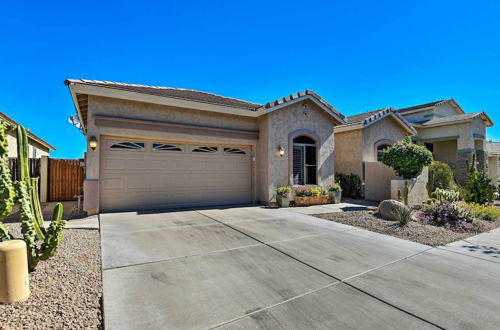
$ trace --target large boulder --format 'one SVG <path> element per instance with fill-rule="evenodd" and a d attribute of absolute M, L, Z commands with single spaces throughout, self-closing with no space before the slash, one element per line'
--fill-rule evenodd
<path fill-rule="evenodd" d="M 396 217 L 395 216 L 395 211 L 402 207 L 405 207 L 405 205 L 397 200 L 389 199 L 390 200 L 385 200 L 380 203 L 378 209 L 378 213 L 384 218 L 388 220 L 397 221 Z"/>

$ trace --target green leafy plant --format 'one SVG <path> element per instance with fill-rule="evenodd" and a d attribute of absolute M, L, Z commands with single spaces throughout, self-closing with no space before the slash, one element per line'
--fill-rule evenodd
<path fill-rule="evenodd" d="M 489 221 L 498 219 L 499 216 L 500 218 L 500 209 L 492 205 L 483 205 L 475 203 L 472 203 L 468 204 L 464 202 L 461 202 L 460 205 L 465 208 L 467 208 L 477 217 Z"/>
<path fill-rule="evenodd" d="M 288 186 L 284 186 L 282 187 L 278 187 L 276 190 L 277 195 L 281 196 L 285 198 L 290 198 L 292 194 L 292 187 Z"/>
<path fill-rule="evenodd" d="M 409 187 L 408 182 L 405 182 L 404 187 L 402 190 L 398 190 L 398 200 L 402 202 L 403 202 L 404 205 L 408 206 L 409 204 L 408 199 L 410 190 Z"/>
<path fill-rule="evenodd" d="M 344 196 L 351 198 L 360 198 L 362 195 L 362 184 L 361 180 L 359 176 L 353 173 L 349 174 L 339 173 L 335 173 L 335 180 L 341 187 Z"/>
<path fill-rule="evenodd" d="M 425 166 L 428 166 L 432 163 L 433 159 L 432 153 L 423 146 L 419 146 L 413 143 L 410 137 L 398 142 L 392 146 L 387 148 L 383 153 L 382 160 L 383 164 L 393 168 L 397 175 L 405 179 L 410 179 L 417 176 Z"/>
<path fill-rule="evenodd" d="M 457 191 L 452 190 L 448 190 L 437 188 L 432 194 L 431 196 L 439 203 L 443 203 L 444 201 L 455 202 L 459 201 L 460 195 L 461 194 Z"/>
<path fill-rule="evenodd" d="M 62 218 L 62 203 L 57 203 L 54 209 L 53 217 L 49 228 L 45 230 L 44 222 L 38 197 L 38 178 L 30 178 L 28 160 L 28 140 L 26 130 L 21 126 L 17 126 L 16 131 L 17 136 L 18 166 L 19 181 L 15 182 L 13 186 L 16 193 L 16 201 L 19 205 L 19 220 L 21 224 L 21 232 L 27 247 L 27 257 L 29 270 L 33 272 L 40 260 L 45 260 L 53 256 L 61 242 L 62 234 L 65 222 Z M 9 240 L 13 238 L 9 233 L 6 227 L 0 223 L 0 236 L 2 240 Z M 11 175 L 8 167 L 0 166 L 0 177 L 4 178 Z M 0 129 L 0 143 L 6 139 L 6 129 Z M 6 201 L 1 201 L 0 206 L 4 208 L 1 212 L 7 212 L 8 208 Z"/>
<path fill-rule="evenodd" d="M 332 184 L 328 189 L 328 191 L 337 192 L 342 192 L 342 189 L 340 185 L 336 183 L 334 184 Z"/>
<path fill-rule="evenodd" d="M 407 224 L 411 221 L 412 212 L 411 208 L 405 205 L 400 206 L 395 209 L 394 214 L 393 213 L 395 219 L 403 226 Z"/>
<path fill-rule="evenodd" d="M 429 195 L 437 189 L 441 189 L 448 190 L 457 188 L 453 177 L 454 177 L 452 169 L 446 164 L 442 162 L 437 161 L 433 161 L 429 167 L 429 178 L 427 188 Z"/>
<path fill-rule="evenodd" d="M 486 204 L 491 204 L 493 200 L 494 193 L 496 189 L 491 183 L 491 180 L 485 172 L 480 170 L 477 170 L 475 166 L 475 154 L 473 158 L 471 165 L 467 161 L 467 182 L 465 186 L 461 190 L 464 200 L 469 203 Z"/>
<path fill-rule="evenodd" d="M 12 130 L 13 127 L 0 119 L 0 242 L 10 239 L 10 235 L 6 226 L 1 221 L 11 213 L 14 204 L 15 192 L 7 161 L 8 159 L 8 152 L 7 131 Z"/>

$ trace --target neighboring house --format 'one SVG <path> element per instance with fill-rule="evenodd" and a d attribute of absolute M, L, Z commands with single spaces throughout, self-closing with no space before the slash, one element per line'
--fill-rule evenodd
<path fill-rule="evenodd" d="M 498 186 L 500 179 L 500 142 L 494 142 L 490 141 L 486 143 L 486 148 L 488 155 L 488 173 L 490 178 L 491 178 L 494 185 Z"/>
<path fill-rule="evenodd" d="M 446 163 L 454 170 L 457 181 L 461 184 L 465 183 L 466 179 L 466 169 L 467 163 L 471 163 L 474 154 L 477 160 L 477 167 L 482 170 L 488 171 L 488 164 L 486 151 L 486 127 L 494 126 L 492 122 L 485 112 L 465 113 L 459 105 L 452 99 L 438 101 L 396 110 L 405 117 L 414 126 L 417 131 L 417 140 L 421 145 L 425 145 L 429 150 L 433 152 L 435 159 Z"/>
<path fill-rule="evenodd" d="M 390 196 L 390 185 L 386 184 L 390 179 L 396 178 L 395 173 L 379 162 L 383 151 L 389 146 L 403 139 L 407 136 L 414 136 L 416 131 L 410 123 L 400 114 L 391 108 L 385 108 L 347 117 L 346 124 L 339 126 L 335 129 L 335 168 L 336 172 L 349 174 L 353 173 L 360 177 L 364 185 L 364 195 L 367 200 L 382 200 Z"/>
<path fill-rule="evenodd" d="M 51 150 L 55 150 L 55 148 L 45 141 L 39 137 L 28 130 L 27 130 L 29 150 L 28 148 L 28 158 L 41 158 L 41 156 L 48 156 Z M 15 133 L 16 132 L 12 131 L 8 133 L 7 138 L 9 154 L 8 155 L 9 158 L 17 158 L 17 138 Z M 19 125 L 18 123 L 8 116 L 2 112 L 0 112 L 0 119 L 14 125 Z"/>
<path fill-rule="evenodd" d="M 326 186 L 334 182 L 334 127 L 346 123 L 342 115 L 318 95 L 308 90 L 265 104 L 259 104 L 193 90 L 98 81 L 66 80 L 87 140 L 97 142 L 95 150 L 88 145 L 86 156 L 86 177 L 84 185 L 84 209 L 90 213 L 102 211 L 248 203 L 253 202 L 267 203 L 274 200 L 276 187 L 293 184 L 318 184 Z"/>
<path fill-rule="evenodd" d="M 343 173 L 353 173 L 358 175 L 363 179 L 366 199 L 379 200 L 390 197 L 387 185 L 381 185 L 381 182 L 394 178 L 394 174 L 383 170 L 381 166 L 369 163 L 379 161 L 381 153 L 385 148 L 406 135 L 414 135 L 413 138 L 417 143 L 426 147 L 433 153 L 435 160 L 445 162 L 454 170 L 457 181 L 462 184 L 466 181 L 466 165 L 472 161 L 474 154 L 477 160 L 477 168 L 488 172 L 488 156 L 486 152 L 486 128 L 494 125 L 485 112 L 465 113 L 459 105 L 452 99 L 448 99 L 395 110 L 391 108 L 367 112 L 345 118 L 348 124 L 337 127 L 335 133 L 335 163 L 336 171 Z"/>

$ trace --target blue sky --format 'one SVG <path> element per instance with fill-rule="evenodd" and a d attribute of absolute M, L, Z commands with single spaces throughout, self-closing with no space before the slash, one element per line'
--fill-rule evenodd
<path fill-rule="evenodd" d="M 75 111 L 68 92 L 62 81 L 67 78 L 82 78 L 191 88 L 262 103 L 305 89 L 312 89 L 343 113 L 347 115 L 389 106 L 399 108 L 452 97 L 468 112 L 485 110 L 498 126 L 488 130 L 489 139 L 500 140 L 500 1 L 489 1 L 218 1 L 46 1 L 9 1 L 0 5 L 0 109 L 56 147 L 53 157 L 60 158 L 82 157 L 85 146 L 83 136 L 66 121 Z"/>

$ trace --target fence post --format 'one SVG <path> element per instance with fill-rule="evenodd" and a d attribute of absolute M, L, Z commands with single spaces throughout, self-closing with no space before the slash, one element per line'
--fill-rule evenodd
<path fill-rule="evenodd" d="M 44 155 L 45 156 L 41 156 L 40 173 L 40 202 L 47 202 L 48 188 L 48 166 L 49 160 L 48 156 Z"/>

